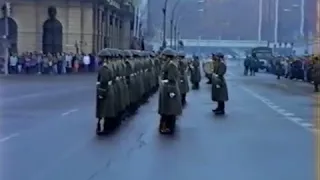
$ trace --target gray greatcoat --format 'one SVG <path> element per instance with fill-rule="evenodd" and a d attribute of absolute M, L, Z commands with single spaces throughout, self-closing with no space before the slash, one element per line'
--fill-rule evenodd
<path fill-rule="evenodd" d="M 229 97 L 228 96 L 228 91 L 226 82 L 224 76 L 227 70 L 225 63 L 221 62 L 220 62 L 215 66 L 213 75 L 212 76 L 212 91 L 211 95 L 212 101 L 228 101 Z"/>
<path fill-rule="evenodd" d="M 192 84 L 199 83 L 201 80 L 201 74 L 200 65 L 199 61 L 195 60 L 193 61 L 192 62 L 190 68 L 190 81 Z"/>
<path fill-rule="evenodd" d="M 112 118 L 116 117 L 116 112 L 114 104 L 115 102 L 114 96 L 115 96 L 114 90 L 112 82 L 113 74 L 112 68 L 108 65 L 103 65 L 105 66 L 101 67 L 98 73 L 97 86 L 97 90 L 96 111 L 96 117 L 100 119 L 101 118 Z"/>
<path fill-rule="evenodd" d="M 187 67 L 188 67 L 186 62 L 182 60 L 180 60 L 179 63 L 179 69 L 180 79 L 179 86 L 180 92 L 181 94 L 185 94 L 189 92 L 189 87 L 187 71 Z"/>
<path fill-rule="evenodd" d="M 179 73 L 178 66 L 175 62 L 171 61 L 169 61 L 163 66 L 161 78 L 159 97 L 158 113 L 161 115 L 173 115 L 177 116 L 181 114 L 182 112 L 181 96 L 179 88 Z"/>

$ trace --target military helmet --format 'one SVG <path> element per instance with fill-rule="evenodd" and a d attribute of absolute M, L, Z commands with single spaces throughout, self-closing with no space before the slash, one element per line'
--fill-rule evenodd
<path fill-rule="evenodd" d="M 177 55 L 177 54 L 173 49 L 169 48 L 165 48 L 162 52 L 161 54 L 165 56 L 168 56 L 173 57 Z"/>
<path fill-rule="evenodd" d="M 179 53 L 178 51 L 178 56 L 184 58 L 186 56 L 185 53 L 186 52 L 181 51 Z"/>
<path fill-rule="evenodd" d="M 126 57 L 131 58 L 132 56 L 132 52 L 129 50 L 123 50 L 124 57 Z"/>
<path fill-rule="evenodd" d="M 105 48 L 105 49 L 100 50 L 98 54 L 98 56 L 103 57 L 110 57 L 111 55 L 109 48 Z"/>
<path fill-rule="evenodd" d="M 218 52 L 217 57 L 223 59 L 224 57 L 225 56 L 221 53 L 219 53 Z"/>
<path fill-rule="evenodd" d="M 132 54 L 133 57 L 139 57 L 139 54 L 138 50 L 130 50 Z"/>

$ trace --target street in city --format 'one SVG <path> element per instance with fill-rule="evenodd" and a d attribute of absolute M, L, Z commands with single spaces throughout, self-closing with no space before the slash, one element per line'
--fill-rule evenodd
<path fill-rule="evenodd" d="M 136 115 L 123 123 L 119 129 L 111 135 L 104 137 L 96 137 L 95 132 L 95 75 L 47 76 L 22 76 L 0 77 L 1 88 L 0 99 L 1 114 L 0 119 L 0 180 L 123 180 L 127 179 L 154 180 L 166 179 L 171 180 L 194 180 L 198 179 L 213 180 L 309 180 L 316 179 L 314 136 L 316 129 L 314 119 L 315 111 L 318 105 L 313 94 L 312 86 L 303 82 L 284 80 L 277 80 L 274 76 L 262 73 L 254 77 L 246 77 L 242 75 L 242 68 L 237 65 L 231 64 L 228 69 L 227 80 L 230 99 L 226 105 L 227 115 L 220 117 L 214 116 L 211 110 L 215 108 L 210 96 L 210 85 L 204 84 L 207 79 L 203 78 L 200 90 L 190 92 L 187 97 L 188 103 L 179 119 L 177 132 L 173 137 L 159 135 L 157 128 L 159 121 L 159 117 L 157 113 L 158 95 L 154 95 L 147 104 L 141 107 Z"/>

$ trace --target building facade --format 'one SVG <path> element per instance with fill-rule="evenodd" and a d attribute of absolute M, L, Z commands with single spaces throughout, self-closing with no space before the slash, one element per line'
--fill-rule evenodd
<path fill-rule="evenodd" d="M 11 11 L 9 19 L 9 38 L 11 42 L 11 51 L 20 53 L 25 52 L 42 51 L 54 53 L 63 52 L 80 52 L 87 53 L 96 52 L 106 47 L 123 48 L 129 48 L 131 38 L 132 30 L 130 26 L 133 16 L 133 5 L 129 3 L 124 4 L 122 0 L 109 0 L 105 1 L 99 0 L 58 0 L 54 1 L 42 0 L 10 0 Z M 0 20 L 0 34 L 4 34 L 4 16 Z"/>

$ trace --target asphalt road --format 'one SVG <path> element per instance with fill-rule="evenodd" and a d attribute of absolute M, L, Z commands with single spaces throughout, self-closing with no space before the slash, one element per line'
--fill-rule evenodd
<path fill-rule="evenodd" d="M 148 104 L 142 107 L 136 116 L 125 122 L 121 128 L 111 136 L 99 138 L 95 136 L 94 101 L 95 76 L 87 75 L 80 76 L 46 77 L 1 78 L 0 109 L 0 180 L 103 180 L 107 179 L 118 180 L 132 179 L 149 180 L 160 180 L 164 179 L 173 180 L 195 180 L 199 179 L 212 180 L 312 180 L 316 179 L 315 156 L 315 128 L 314 115 L 318 106 L 312 92 L 312 87 L 306 84 L 284 80 L 277 81 L 275 77 L 259 73 L 256 77 L 243 77 L 238 65 L 230 65 L 227 77 L 230 99 L 226 106 L 228 114 L 224 117 L 217 117 L 212 114 L 211 110 L 214 106 L 210 99 L 210 87 L 203 82 L 199 91 L 191 91 L 188 95 L 188 104 L 178 122 L 178 131 L 174 137 L 158 135 L 157 127 L 159 118 L 157 114 L 157 95 L 151 98 Z"/>

